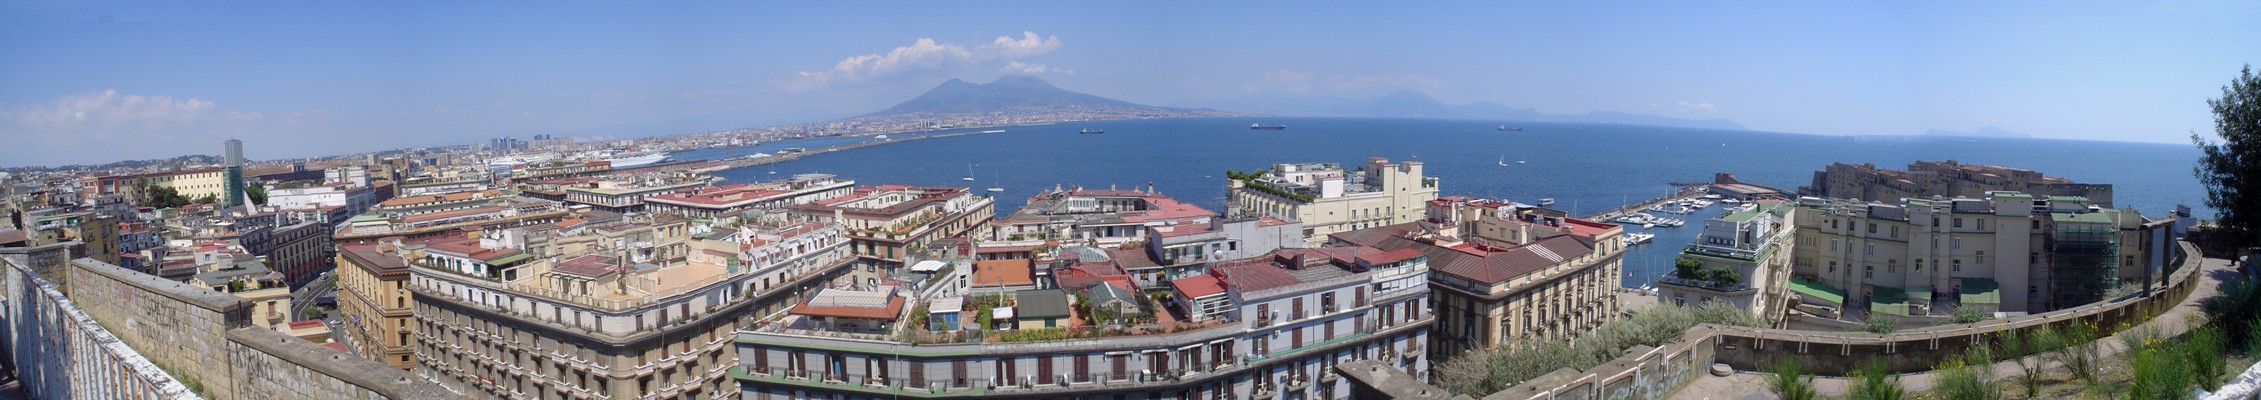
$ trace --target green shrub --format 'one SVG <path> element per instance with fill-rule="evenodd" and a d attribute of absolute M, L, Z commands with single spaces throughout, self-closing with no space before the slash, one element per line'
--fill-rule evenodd
<path fill-rule="evenodd" d="M 1439 385 L 1459 393 L 1480 397 L 1514 386 L 1532 378 L 1564 368 L 1584 370 L 1624 355 L 1625 351 L 1635 346 L 1657 346 L 1678 340 L 1697 325 L 1706 324 L 1758 327 L 1765 326 L 1765 322 L 1745 311 L 1721 304 L 1707 304 L 1695 307 L 1661 305 L 1622 320 L 1609 322 L 1580 336 L 1567 345 L 1555 340 L 1520 339 L 1494 348 L 1470 351 L 1435 368 Z"/>
<path fill-rule="evenodd" d="M 1873 333 L 1889 333 L 1897 330 L 1897 324 L 1895 320 L 1890 317 L 1871 313 L 1862 328 L 1863 331 Z"/>
<path fill-rule="evenodd" d="M 1801 366 L 1794 358 L 1784 361 L 1775 363 L 1770 369 L 1769 384 L 1769 391 L 1774 394 L 1777 398 L 1785 400 L 1812 400 L 1818 397 L 1818 392 L 1812 385 L 1813 376 L 1804 374 Z"/>
<path fill-rule="evenodd" d="M 1966 308 L 1958 308 L 1953 315 L 1953 322 L 1959 324 L 1973 323 L 1985 320 L 1987 316 L 1978 310 Z"/>
<path fill-rule="evenodd" d="M 1992 376 L 1991 361 L 1993 357 L 1989 347 L 1984 345 L 1968 346 L 1964 354 L 1949 359 L 1934 368 L 1940 372 L 1934 387 L 1934 397 L 1947 400 L 1995 400 L 2004 398 L 2000 389 L 1991 384 Z"/>
<path fill-rule="evenodd" d="M 1853 385 L 1848 390 L 1848 398 L 1856 400 L 1900 400 L 1906 398 L 1905 389 L 1899 386 L 1899 377 L 1891 371 L 1887 365 L 1881 360 L 1872 360 L 1855 371 Z"/>
<path fill-rule="evenodd" d="M 2129 341 L 2134 344 L 2126 354 L 2133 358 L 2129 363 L 2134 372 L 2129 387 L 2131 399 L 2187 399 L 2192 397 L 2193 377 L 2183 358 L 2187 353 L 2173 342 L 2161 339 L 2151 334 L 2140 334 Z"/>

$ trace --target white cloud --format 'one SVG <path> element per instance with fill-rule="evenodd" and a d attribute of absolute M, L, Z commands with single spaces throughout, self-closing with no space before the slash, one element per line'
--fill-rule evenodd
<path fill-rule="evenodd" d="M 1056 36 L 1043 36 L 1031 31 L 1024 31 L 1022 37 L 1000 36 L 989 43 L 970 47 L 958 44 L 941 43 L 929 38 L 919 38 L 909 45 L 898 47 L 883 53 L 864 54 L 848 57 L 834 64 L 831 69 L 816 71 L 802 71 L 780 82 L 789 91 L 817 90 L 838 82 L 856 82 L 914 71 L 947 69 L 975 65 L 991 65 L 998 62 L 1017 63 L 1022 59 L 1058 50 L 1063 45 Z M 1025 63 L 1022 69 L 1029 69 Z"/>
<path fill-rule="evenodd" d="M 1682 101 L 1675 104 L 1678 111 L 1685 112 L 1693 112 L 1716 113 L 1717 109 L 1713 104 L 1706 102 L 1696 102 Z"/>
<path fill-rule="evenodd" d="M 1321 77 L 1311 72 L 1282 69 L 1267 72 L 1255 83 L 1243 85 L 1244 90 L 1252 93 L 1279 92 L 1298 94 L 1317 94 L 1351 96 L 1371 96 L 1406 90 L 1432 92 L 1442 86 L 1442 81 L 1417 74 L 1399 75 L 1395 74 L 1363 75 L 1354 76 L 1336 75 Z"/>
<path fill-rule="evenodd" d="M 1007 74 L 1026 75 L 1041 75 L 1046 74 L 1073 75 L 1075 71 L 1062 68 L 1055 68 L 1042 64 L 1026 63 L 1018 61 L 1013 61 L 1008 63 L 999 71 Z"/>
<path fill-rule="evenodd" d="M 11 125 L 34 128 L 99 127 L 128 127 L 187 122 L 214 116 L 231 119 L 256 118 L 256 113 L 248 114 L 231 112 L 215 113 L 213 102 L 193 98 L 177 100 L 168 96 L 150 96 L 123 94 L 110 90 L 69 95 L 54 100 L 47 104 L 34 106 L 1 114 Z"/>

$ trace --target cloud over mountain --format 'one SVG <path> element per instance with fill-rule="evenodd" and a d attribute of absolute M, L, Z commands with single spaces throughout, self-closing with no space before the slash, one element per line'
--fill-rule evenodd
<path fill-rule="evenodd" d="M 834 64 L 831 69 L 816 71 L 801 71 L 779 83 L 788 91 L 800 92 L 823 89 L 834 83 L 867 81 L 876 78 L 924 70 L 943 70 L 969 66 L 1005 64 L 1007 71 L 1026 74 L 1058 71 L 1039 64 L 1021 63 L 1023 59 L 1055 51 L 1063 46 L 1058 36 L 1044 36 L 1031 31 L 1024 31 L 1020 37 L 1000 36 L 988 43 L 971 46 L 938 42 L 931 38 L 919 38 L 909 45 L 894 48 L 886 52 L 851 56 Z"/>

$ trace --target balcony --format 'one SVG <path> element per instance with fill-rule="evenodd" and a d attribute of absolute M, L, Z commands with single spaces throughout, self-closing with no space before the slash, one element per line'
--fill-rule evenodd
<path fill-rule="evenodd" d="M 1694 288 L 1723 293 L 1734 293 L 1755 291 L 1756 290 L 1745 282 L 1721 283 L 1708 280 L 1703 280 L 1682 278 L 1675 275 L 1668 275 L 1658 278 L 1657 283 L 1662 284 Z"/>

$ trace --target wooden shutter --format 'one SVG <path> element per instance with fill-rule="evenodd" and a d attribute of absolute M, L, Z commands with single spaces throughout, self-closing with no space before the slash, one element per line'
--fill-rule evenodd
<path fill-rule="evenodd" d="M 1355 306 L 1359 307 L 1363 307 L 1367 305 L 1367 287 L 1363 286 L 1355 288 Z"/>
<path fill-rule="evenodd" d="M 1041 384 L 1049 384 L 1053 383 L 1053 357 L 1048 355 L 1046 356 L 1041 356 L 1037 359 L 1038 363 L 1038 371 L 1037 382 Z"/>
<path fill-rule="evenodd" d="M 1074 358 L 1074 381 L 1079 382 L 1090 382 L 1089 367 L 1089 363 L 1091 355 L 1087 354 L 1079 355 Z"/>

